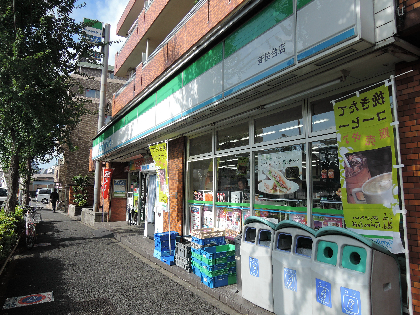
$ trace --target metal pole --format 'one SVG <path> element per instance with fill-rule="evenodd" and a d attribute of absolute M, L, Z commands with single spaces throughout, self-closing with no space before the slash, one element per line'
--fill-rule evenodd
<path fill-rule="evenodd" d="M 100 97 L 99 111 L 98 118 L 98 133 L 102 127 L 104 123 L 104 114 L 106 103 L 107 80 L 108 70 L 109 49 L 110 31 L 110 24 L 105 24 L 104 31 L 104 52 L 102 70 L 101 80 Z M 95 163 L 95 173 L 94 196 L 94 203 L 93 208 L 94 212 L 98 212 L 99 208 L 101 179 L 101 163 L 97 160 Z"/>

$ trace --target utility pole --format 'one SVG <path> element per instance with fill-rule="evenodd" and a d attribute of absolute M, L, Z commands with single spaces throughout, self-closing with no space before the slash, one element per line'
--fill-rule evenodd
<path fill-rule="evenodd" d="M 100 99 L 98 121 L 98 133 L 103 126 L 105 113 L 106 99 L 107 84 L 108 68 L 109 50 L 110 32 L 110 24 L 105 24 L 103 31 L 104 42 L 103 51 L 103 64 L 101 78 Z M 95 163 L 95 172 L 94 195 L 94 199 L 93 212 L 99 212 L 100 196 L 101 188 L 101 162 L 97 160 Z"/>

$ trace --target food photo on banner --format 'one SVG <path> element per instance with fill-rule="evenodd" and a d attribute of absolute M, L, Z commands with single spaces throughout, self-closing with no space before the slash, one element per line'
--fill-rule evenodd
<path fill-rule="evenodd" d="M 388 85 L 385 83 L 380 86 L 362 93 L 358 92 L 353 96 L 346 99 L 333 101 L 339 151 L 340 171 L 340 176 L 342 191 L 342 201 L 346 228 L 367 237 L 389 249 L 392 253 L 401 253 L 403 249 L 399 232 L 400 222 L 400 214 L 395 213 L 400 209 L 399 192 L 397 169 L 393 167 L 396 163 L 396 153 L 394 142 L 393 118 Z"/>

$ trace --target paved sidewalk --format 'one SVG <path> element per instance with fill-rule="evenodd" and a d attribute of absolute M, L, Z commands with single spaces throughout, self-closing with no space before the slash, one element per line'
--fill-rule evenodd
<path fill-rule="evenodd" d="M 94 229 L 98 235 L 112 233 L 113 237 L 120 242 L 152 262 L 156 264 L 185 281 L 194 287 L 204 292 L 225 304 L 241 314 L 272 315 L 273 313 L 269 312 L 242 298 L 241 292 L 237 290 L 236 284 L 212 289 L 201 283 L 200 279 L 192 273 L 189 273 L 177 266 L 170 266 L 153 257 L 154 245 L 154 241 L 148 238 L 143 236 L 143 228 L 139 226 L 131 226 L 123 221 L 118 222 L 107 222 L 95 223 Z"/>
<path fill-rule="evenodd" d="M 122 242 L 115 239 L 112 232 L 104 228 L 94 229 L 75 220 L 62 212 L 54 213 L 50 210 L 41 209 L 42 221 L 37 227 L 38 241 L 33 249 L 27 249 L 23 246 L 18 248 L 0 278 L 0 313 L 11 315 L 95 315 L 124 315 L 128 314 L 185 315 L 205 314 L 210 315 L 237 315 L 238 313 L 219 300 L 201 291 L 137 253 Z"/>

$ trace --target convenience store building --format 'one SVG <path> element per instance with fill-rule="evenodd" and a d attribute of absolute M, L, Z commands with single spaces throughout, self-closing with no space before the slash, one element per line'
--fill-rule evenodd
<path fill-rule="evenodd" d="M 418 181 L 418 154 L 417 121 L 420 84 L 418 57 L 420 53 L 409 26 L 400 21 L 397 1 L 390 0 L 349 0 L 201 1 L 132 1 L 128 5 L 117 27 L 117 34 L 127 36 L 126 44 L 116 56 L 115 75 L 122 76 L 130 72 L 132 78 L 114 97 L 112 122 L 104 127 L 93 141 L 92 158 L 105 162 L 104 169 L 113 169 L 110 196 L 102 202 L 111 220 L 146 221 L 146 234 L 172 230 L 188 235 L 192 229 L 205 226 L 224 228 L 229 237 L 234 238 L 241 230 L 242 223 L 249 214 L 279 220 L 291 219 L 318 228 L 325 226 L 347 227 L 383 245 L 400 257 L 402 270 L 406 270 L 407 285 L 405 300 L 412 296 L 415 302 L 420 284 L 417 231 Z M 376 181 L 384 186 L 376 199 L 364 183 Z M 406 303 L 407 310 L 413 311 L 411 303 Z"/>

